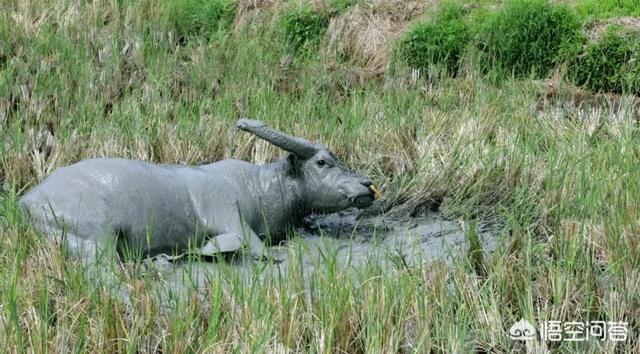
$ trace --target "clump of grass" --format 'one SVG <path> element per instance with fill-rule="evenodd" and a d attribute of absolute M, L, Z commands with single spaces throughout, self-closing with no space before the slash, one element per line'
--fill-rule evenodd
<path fill-rule="evenodd" d="M 546 76 L 552 68 L 564 61 L 567 56 L 579 44 L 580 36 L 581 22 L 576 13 L 566 6 L 553 4 L 545 0 L 510 1 L 503 10 L 491 14 L 484 24 L 480 25 L 477 45 L 481 53 L 481 62 L 482 70 L 486 71 L 495 70 L 498 74 L 511 73 L 517 77 L 525 77 L 531 75 L 538 78 Z"/>
<path fill-rule="evenodd" d="M 575 84 L 596 92 L 601 91 L 619 93 L 625 92 L 634 93 L 640 92 L 640 45 L 640 32 L 625 32 L 621 26 L 611 26 L 600 38 L 587 46 L 584 53 L 579 56 L 570 64 L 569 77 Z"/>
<path fill-rule="evenodd" d="M 196 35 L 208 36 L 223 28 L 229 27 L 233 22 L 235 16 L 236 4 L 235 0 L 172 0 L 166 2 L 166 19 L 170 27 L 174 29 L 178 37 L 183 39 L 189 36 Z"/>
<path fill-rule="evenodd" d="M 281 20 L 280 25 L 286 39 L 287 43 L 295 53 L 301 54 L 313 48 L 316 48 L 327 29 L 329 21 L 329 15 L 322 11 L 313 9 L 307 6 L 293 10 L 285 14 Z"/>
<path fill-rule="evenodd" d="M 412 68 L 426 68 L 432 65 L 438 65 L 444 67 L 448 73 L 453 75 L 458 72 L 466 48 L 471 38 L 469 26 L 464 18 L 466 12 L 462 6 L 450 4 L 442 8 L 434 20 L 429 22 L 418 23 L 407 32 L 399 43 L 399 51 L 401 58 Z"/>
<path fill-rule="evenodd" d="M 355 5 L 358 1 L 359 0 L 331 0 L 330 3 L 332 8 L 336 10 L 338 13 L 342 12 Z"/>
<path fill-rule="evenodd" d="M 640 16 L 640 2 L 636 0 L 582 0 L 577 2 L 575 8 L 580 15 L 584 17 L 606 18 L 616 16 Z"/>
<path fill-rule="evenodd" d="M 389 62 L 391 58 L 396 39 L 412 21 L 422 15 L 427 5 L 424 1 L 414 0 L 374 0 L 363 2 L 359 2 L 339 15 L 332 17 L 327 32 L 327 41 L 326 46 L 329 61 L 344 63 L 363 69 L 368 73 L 376 75 L 382 75 L 387 71 Z"/>

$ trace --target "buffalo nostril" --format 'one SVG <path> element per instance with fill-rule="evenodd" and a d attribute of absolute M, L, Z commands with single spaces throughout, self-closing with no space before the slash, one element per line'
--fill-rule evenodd
<path fill-rule="evenodd" d="M 360 181 L 361 184 L 368 188 L 369 187 L 374 184 L 373 183 L 370 179 L 365 179 Z"/>

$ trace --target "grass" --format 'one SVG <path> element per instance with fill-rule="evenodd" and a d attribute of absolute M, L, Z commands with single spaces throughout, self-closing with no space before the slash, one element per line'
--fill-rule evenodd
<path fill-rule="evenodd" d="M 640 58 L 640 32 L 628 32 L 616 26 L 610 26 L 601 37 L 592 43 L 588 44 L 584 54 L 577 57 L 570 65 L 570 78 L 578 85 L 582 85 L 595 92 L 601 91 L 618 93 L 627 92 L 635 94 L 640 93 L 640 72 L 638 62 Z"/>
<path fill-rule="evenodd" d="M 464 18 L 465 12 L 461 6 L 452 4 L 443 8 L 433 21 L 420 23 L 408 30 L 399 44 L 400 57 L 412 68 L 426 69 L 433 65 L 443 67 L 449 75 L 454 75 L 459 71 L 467 47 L 471 39 L 471 31 Z"/>
<path fill-rule="evenodd" d="M 286 348 L 302 352 L 508 352 L 525 350 L 524 344 L 508 339 L 507 330 L 523 317 L 538 327 L 542 321 L 628 321 L 630 339 L 623 343 L 607 341 L 535 343 L 533 349 L 566 352 L 638 352 L 640 327 L 639 264 L 640 137 L 634 96 L 605 96 L 606 103 L 584 110 L 569 102 L 541 101 L 547 86 L 528 78 L 507 78 L 499 84 L 487 83 L 474 68 L 466 68 L 456 77 L 432 81 L 413 77 L 402 65 L 383 78 L 344 88 L 324 63 L 323 53 L 286 65 L 290 47 L 278 38 L 281 10 L 273 10 L 273 19 L 251 24 L 238 33 L 223 31 L 207 40 L 204 36 L 177 44 L 163 27 L 163 5 L 149 0 L 87 3 L 59 0 L 52 2 L 7 1 L 0 4 L 0 136 L 0 180 L 0 347 L 13 351 L 52 352 L 71 350 L 82 352 L 261 352 Z M 133 301 L 130 307 L 83 277 L 82 268 L 27 225 L 18 211 L 16 199 L 54 169 L 88 157 L 117 156 L 166 163 L 206 163 L 229 157 L 261 162 L 281 156 L 280 150 L 232 133 L 232 123 L 244 116 L 259 118 L 280 129 L 325 143 L 351 167 L 374 177 L 397 213 L 418 213 L 437 200 L 448 217 L 470 221 L 469 225 L 488 219 L 500 220 L 500 244 L 493 254 L 480 249 L 473 229 L 467 230 L 474 249 L 449 263 L 434 261 L 406 269 L 380 266 L 376 260 L 358 269 L 341 269 L 328 254 L 307 280 L 296 265 L 280 277 L 248 280 L 230 269 L 212 277 L 203 297 L 191 288 L 185 298 L 175 297 L 166 308 L 159 294 L 166 285 L 147 276 L 137 276 L 134 263 L 119 278 L 130 287 Z M 572 91 L 571 85 L 559 80 L 559 89 Z M 290 247 L 294 259 L 301 248 Z"/>
<path fill-rule="evenodd" d="M 606 18 L 620 16 L 636 16 L 640 15 L 640 3 L 633 0 L 585 0 L 576 2 L 576 9 L 581 16 L 593 18 Z"/>
<path fill-rule="evenodd" d="M 323 11 L 313 9 L 307 6 L 302 7 L 296 7 L 289 10 L 289 12 L 283 15 L 280 25 L 285 37 L 286 42 L 296 54 L 305 53 L 317 47 L 322 36 L 326 31 L 328 24 L 328 14 Z"/>
<path fill-rule="evenodd" d="M 338 12 L 342 12 L 357 4 L 358 0 L 331 0 L 330 3 L 333 8 Z"/>
<path fill-rule="evenodd" d="M 503 10 L 493 12 L 479 27 L 477 44 L 483 68 L 492 68 L 500 74 L 511 74 L 520 78 L 530 76 L 545 78 L 553 68 L 564 61 L 567 55 L 579 45 L 581 24 L 580 18 L 567 6 L 554 4 L 544 0 L 509 1 Z"/>
<path fill-rule="evenodd" d="M 211 35 L 221 29 L 228 28 L 233 22 L 235 15 L 235 11 L 236 3 L 228 0 L 206 0 L 202 1 L 192 0 L 181 0 L 179 1 L 166 1 L 166 21 L 169 27 L 175 31 L 178 39 L 184 41 L 189 36 L 197 35 L 206 37 Z"/>

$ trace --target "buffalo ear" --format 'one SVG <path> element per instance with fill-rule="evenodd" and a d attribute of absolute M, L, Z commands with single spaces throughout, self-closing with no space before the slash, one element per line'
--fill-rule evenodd
<path fill-rule="evenodd" d="M 301 175 L 301 162 L 297 155 L 293 153 L 289 153 L 287 157 L 287 173 L 293 177 L 297 177 Z"/>

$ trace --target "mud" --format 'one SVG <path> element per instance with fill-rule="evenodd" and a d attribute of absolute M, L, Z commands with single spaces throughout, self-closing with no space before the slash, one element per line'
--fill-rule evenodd
<path fill-rule="evenodd" d="M 326 261 L 333 262 L 340 271 L 350 268 L 356 269 L 370 262 L 396 270 L 434 261 L 452 262 L 456 257 L 465 257 L 469 249 L 469 241 L 465 233 L 465 226 L 462 220 L 447 220 L 439 213 L 431 213 L 420 217 L 401 220 L 382 216 L 359 218 L 357 211 L 349 210 L 336 214 L 308 217 L 305 221 L 305 226 L 299 231 L 300 235 L 281 245 L 269 247 L 272 255 L 281 262 L 256 263 L 237 254 L 223 258 L 171 263 L 160 258 L 155 261 L 155 269 L 172 289 L 178 291 L 187 287 L 195 287 L 200 291 L 206 290 L 210 278 L 219 275 L 227 276 L 231 273 L 247 279 L 264 278 L 286 274 L 289 267 L 293 265 L 298 266 L 301 262 L 305 277 L 314 272 L 326 269 Z M 495 250 L 498 238 L 495 228 L 487 225 L 480 225 L 476 227 L 482 249 L 489 253 Z"/>

